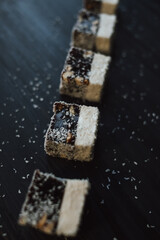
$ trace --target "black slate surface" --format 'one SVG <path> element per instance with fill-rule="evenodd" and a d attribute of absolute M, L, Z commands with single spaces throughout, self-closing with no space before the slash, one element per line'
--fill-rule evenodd
<path fill-rule="evenodd" d="M 59 0 L 25 0 L 0 0 L 0 7 L 0 239 L 16 240 L 57 239 L 56 237 L 49 237 L 29 228 L 25 228 L 17 226 L 17 219 L 34 170 L 38 168 L 43 171 L 53 173 L 60 177 L 77 178 L 89 178 L 92 187 L 85 211 L 80 231 L 75 240 L 136 240 L 140 239 L 151 240 L 160 240 L 160 118 L 160 101 L 159 97 L 160 89 L 160 34 L 159 30 L 160 22 L 160 0 L 121 0 L 118 12 L 118 21 L 113 52 L 113 57 L 108 84 L 105 89 L 104 97 L 100 107 L 101 116 L 94 161 L 90 163 L 82 163 L 50 158 L 45 155 L 43 148 L 43 137 L 52 113 L 52 102 L 61 99 L 58 92 L 59 78 L 66 56 L 70 41 L 71 29 L 75 21 L 76 15 L 81 6 L 81 0 L 71 0 L 67 1 Z"/>

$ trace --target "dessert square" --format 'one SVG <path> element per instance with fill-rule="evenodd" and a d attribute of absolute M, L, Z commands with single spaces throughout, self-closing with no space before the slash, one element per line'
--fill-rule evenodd
<path fill-rule="evenodd" d="M 61 74 L 60 89 L 60 93 L 66 95 L 77 98 L 81 98 L 82 100 L 86 100 L 94 102 L 100 102 L 104 85 L 105 79 L 106 79 L 109 66 L 111 60 L 111 56 L 105 56 L 101 54 L 92 52 L 92 51 L 80 49 L 81 48 L 71 47 L 68 54 L 63 70 Z"/>
<path fill-rule="evenodd" d="M 84 7 L 89 11 L 91 11 L 95 13 L 99 13 L 114 14 L 116 13 L 117 5 L 118 7 L 119 0 L 84 0 Z"/>
<path fill-rule="evenodd" d="M 78 17 L 77 21 L 72 31 L 72 45 L 76 47 L 83 48 L 89 50 L 94 50 L 102 53 L 109 54 L 111 51 L 111 44 L 114 32 L 116 21 L 116 16 L 114 15 L 103 14 L 98 14 L 82 9 L 79 14 Z"/>
<path fill-rule="evenodd" d="M 54 234 L 68 236 L 74 236 L 77 234 L 80 223 L 83 210 L 85 202 L 86 195 L 88 194 L 89 186 L 90 186 L 88 180 L 76 180 L 64 179 L 55 177 L 53 174 L 43 173 L 38 170 L 36 170 L 33 175 L 33 177 L 27 193 L 25 201 L 22 207 L 18 222 L 22 226 L 28 225 L 41 231 L 47 234 L 53 235 Z"/>
<path fill-rule="evenodd" d="M 54 157 L 66 158 L 66 159 L 70 160 L 91 161 L 93 158 L 93 152 L 95 143 L 98 124 L 99 111 L 97 107 L 90 107 L 82 105 L 73 104 L 69 104 L 64 102 L 55 102 L 53 106 L 53 110 L 54 114 L 52 118 L 48 129 L 46 134 L 45 139 L 44 147 L 47 154 Z"/>

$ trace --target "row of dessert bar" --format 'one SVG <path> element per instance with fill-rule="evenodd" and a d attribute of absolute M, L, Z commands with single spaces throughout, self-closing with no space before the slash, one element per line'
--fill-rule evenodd
<path fill-rule="evenodd" d="M 115 15 L 107 15 L 115 13 L 115 11 L 119 0 L 85 0 L 85 6 L 87 10 L 83 9 L 79 14 L 77 22 L 73 29 L 72 40 L 74 47 L 71 47 L 62 74 L 60 86 L 60 93 L 90 101 L 100 102 L 104 82 L 111 58 L 102 54 L 93 52 L 90 50 L 106 53 L 110 53 L 111 43 L 111 39 L 113 35 L 116 19 Z M 73 180 L 58 178 L 51 174 L 41 172 L 37 169 L 35 172 L 19 217 L 19 225 L 28 225 L 40 230 L 48 234 L 53 234 L 69 236 L 75 236 L 78 230 L 84 206 L 86 196 L 90 186 L 88 180 Z M 72 160 L 89 161 L 93 159 L 93 152 L 95 143 L 98 124 L 99 111 L 97 107 L 93 107 L 62 102 L 55 102 L 53 108 L 53 115 L 45 137 L 45 149 L 46 153 L 54 157 L 66 158 Z"/>

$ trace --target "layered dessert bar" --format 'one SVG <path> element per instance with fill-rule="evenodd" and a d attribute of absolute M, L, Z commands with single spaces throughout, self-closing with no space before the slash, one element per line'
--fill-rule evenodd
<path fill-rule="evenodd" d="M 102 14 L 98 14 L 82 9 L 79 14 L 78 17 L 77 21 L 72 31 L 72 45 L 76 47 L 83 48 L 88 50 L 92 50 L 103 53 L 108 54 L 111 52 L 111 44 L 114 32 L 116 21 L 116 16 L 114 15 Z"/>
<path fill-rule="evenodd" d="M 29 187 L 28 192 L 19 217 L 18 223 L 21 225 L 28 225 L 50 235 L 54 234 L 68 236 L 75 236 L 79 228 L 80 223 L 85 201 L 86 196 L 88 192 L 90 186 L 88 180 L 76 180 L 64 179 L 55 177 L 53 174 L 43 173 L 38 170 L 37 169 L 34 173 L 31 183 Z"/>
<path fill-rule="evenodd" d="M 60 93 L 66 95 L 77 98 L 94 102 L 99 102 L 101 99 L 102 92 L 105 80 L 106 79 L 110 61 L 111 61 L 111 56 L 105 56 L 101 54 L 92 52 L 92 51 L 80 49 L 81 48 L 72 47 L 69 51 L 63 70 L 61 75 L 60 88 Z"/>
<path fill-rule="evenodd" d="M 44 145 L 46 153 L 51 156 L 65 158 L 69 160 L 91 161 L 93 158 L 93 153 L 96 137 L 98 122 L 99 111 L 97 107 L 90 107 L 82 105 L 73 104 L 69 104 L 64 102 L 55 102 L 53 106 L 53 110 L 54 114 L 52 118 L 48 129 L 45 137 L 45 141 Z"/>
<path fill-rule="evenodd" d="M 116 13 L 117 5 L 118 7 L 119 0 L 84 0 L 84 7 L 89 11 L 91 11 L 95 13 L 99 13 L 114 14 Z"/>

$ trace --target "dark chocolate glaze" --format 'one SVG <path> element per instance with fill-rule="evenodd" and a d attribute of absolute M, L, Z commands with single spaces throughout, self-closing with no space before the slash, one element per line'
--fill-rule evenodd
<path fill-rule="evenodd" d="M 68 77 L 67 79 L 75 79 L 77 77 L 82 77 L 83 79 L 84 80 L 80 80 L 85 84 L 88 84 L 89 82 L 89 73 L 91 69 L 91 64 L 93 60 L 93 54 L 91 51 L 87 56 L 86 52 L 87 54 L 86 50 L 78 49 L 80 48 L 75 48 L 73 47 L 70 51 L 69 56 L 67 60 L 66 65 L 70 65 L 71 67 L 71 71 L 73 71 L 73 75 Z"/>
<path fill-rule="evenodd" d="M 85 7 L 88 11 L 92 11 L 97 13 L 100 12 L 102 2 L 101 1 L 93 0 L 85 0 Z"/>
<path fill-rule="evenodd" d="M 92 12 L 86 11 L 87 10 L 82 10 L 79 15 L 79 17 L 78 21 L 76 25 L 76 30 L 89 34 L 91 34 L 95 35 L 97 33 L 99 24 L 99 15 Z"/>
<path fill-rule="evenodd" d="M 51 131 L 49 135 L 53 141 L 58 142 L 66 143 L 69 144 L 74 145 L 77 131 L 77 127 L 79 116 L 80 109 L 78 105 L 73 104 L 71 105 L 59 102 L 58 102 L 54 104 L 54 111 L 55 111 L 54 115 L 51 120 Z"/>
<path fill-rule="evenodd" d="M 27 200 L 24 207 L 24 211 L 31 215 L 31 223 L 33 218 L 37 220 L 37 223 L 45 213 L 47 216 L 47 221 L 54 221 L 54 227 L 57 225 L 60 207 L 61 207 L 62 199 L 64 194 L 64 190 L 66 185 L 66 181 L 63 180 L 63 181 L 56 178 L 52 175 L 48 174 L 44 174 L 42 173 L 38 170 L 36 170 L 33 181 L 32 182 L 28 192 L 27 199 Z M 53 209 L 52 206 L 57 206 Z M 43 204 L 45 207 L 45 209 L 43 209 Z"/>

